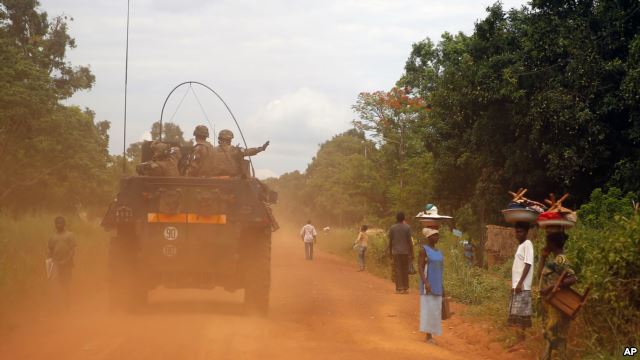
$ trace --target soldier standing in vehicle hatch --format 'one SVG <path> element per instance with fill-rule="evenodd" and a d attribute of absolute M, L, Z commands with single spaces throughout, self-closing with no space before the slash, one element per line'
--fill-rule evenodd
<path fill-rule="evenodd" d="M 176 177 L 180 176 L 178 168 L 178 163 L 181 157 L 180 148 L 156 140 L 150 145 L 153 152 L 153 160 L 139 164 L 136 168 L 137 173 L 141 175 L 152 176 L 165 176 Z"/>
<path fill-rule="evenodd" d="M 213 150 L 213 162 L 214 166 L 213 171 L 213 176 L 238 176 L 242 175 L 241 163 L 243 158 L 248 156 L 252 156 L 266 150 L 270 143 L 268 140 L 262 147 L 252 148 L 243 148 L 236 146 L 232 146 L 231 142 L 235 135 L 230 130 L 224 129 L 219 132 L 218 139 L 218 145 Z"/>
<path fill-rule="evenodd" d="M 193 177 L 199 177 L 216 176 L 213 174 L 214 166 L 214 156 L 213 158 L 214 149 L 213 145 L 206 140 L 209 136 L 209 132 L 207 127 L 203 125 L 197 125 L 193 133 L 195 137 L 196 143 L 190 156 L 188 165 L 186 171 L 186 176 Z"/>

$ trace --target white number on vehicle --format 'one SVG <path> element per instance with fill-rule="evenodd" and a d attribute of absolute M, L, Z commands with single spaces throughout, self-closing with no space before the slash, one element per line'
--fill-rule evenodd
<path fill-rule="evenodd" d="M 172 241 L 177 239 L 178 237 L 178 232 L 177 228 L 172 226 L 167 226 L 169 227 L 165 227 L 164 232 L 164 236 L 166 240 Z"/>

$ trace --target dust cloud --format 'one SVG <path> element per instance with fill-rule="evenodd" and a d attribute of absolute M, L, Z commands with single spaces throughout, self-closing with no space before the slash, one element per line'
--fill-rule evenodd
<path fill-rule="evenodd" d="M 0 337 L 0 359 L 47 359 L 51 360 L 98 359 L 319 359 L 335 358 L 356 359 L 413 359 L 427 356 L 431 359 L 464 359 L 480 355 L 488 359 L 509 359 L 496 344 L 486 344 L 480 349 L 471 344 L 484 337 L 487 330 L 474 328 L 460 319 L 449 320 L 447 325 L 461 330 L 448 330 L 438 347 L 423 344 L 422 335 L 416 331 L 418 306 L 417 297 L 392 294 L 392 283 L 365 273 L 354 272 L 354 265 L 320 251 L 312 262 L 304 260 L 303 249 L 297 234 L 298 225 L 286 222 L 272 239 L 272 273 L 270 311 L 267 317 L 254 316 L 246 313 L 243 303 L 243 290 L 229 293 L 221 289 L 209 290 L 179 290 L 157 289 L 150 293 L 148 305 L 134 313 L 109 311 L 105 272 L 95 265 L 96 273 L 79 275 L 74 283 L 71 303 L 65 308 L 47 298 L 32 302 L 11 313 L 14 327 Z"/>

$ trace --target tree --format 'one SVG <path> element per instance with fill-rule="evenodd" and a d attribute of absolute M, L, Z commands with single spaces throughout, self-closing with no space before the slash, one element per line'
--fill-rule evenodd
<path fill-rule="evenodd" d="M 162 140 L 168 142 L 172 142 L 177 144 L 181 146 L 192 145 L 192 141 L 186 141 L 182 130 L 177 124 L 170 122 L 164 122 L 162 126 Z M 153 122 L 151 130 L 151 134 L 152 140 L 160 140 L 160 122 Z"/>
<path fill-rule="evenodd" d="M 336 136 L 322 144 L 316 155 L 304 173 L 296 172 L 284 174 L 277 179 L 271 179 L 267 183 L 279 192 L 278 214 L 299 222 L 305 221 L 310 218 L 316 223 L 343 226 L 359 223 L 366 219 L 383 217 L 385 197 L 385 188 L 380 170 L 375 163 L 378 152 L 374 143 L 366 139 L 363 132 L 353 129 Z"/>
<path fill-rule="evenodd" d="M 306 171 L 307 179 L 307 191 L 312 192 L 311 210 L 315 217 L 332 224 L 349 225 L 362 221 L 368 214 L 378 214 L 380 209 L 380 201 L 383 196 L 383 188 L 380 184 L 381 179 L 373 159 L 376 155 L 373 143 L 365 139 L 364 134 L 355 130 L 351 130 L 338 135 L 321 145 L 316 157 L 312 161 Z"/>
<path fill-rule="evenodd" d="M 373 138 L 379 151 L 375 159 L 377 168 L 384 180 L 387 188 L 385 201 L 379 205 L 384 209 L 385 217 L 400 210 L 416 212 L 431 200 L 431 183 L 430 179 L 432 160 L 425 147 L 426 134 L 430 126 L 428 120 L 427 115 L 431 109 L 430 104 L 415 91 L 408 87 L 395 87 L 388 92 L 360 93 L 357 103 L 353 107 L 359 118 L 354 123 L 355 127 L 363 130 Z"/>
<path fill-rule="evenodd" d="M 75 40 L 67 34 L 67 21 L 73 20 L 66 16 L 55 17 L 50 21 L 46 12 L 38 11 L 39 2 L 35 0 L 1 0 L 0 5 L 0 72 L 4 83 L 0 93 L 0 129 L 4 147 L 0 151 L 0 162 L 6 155 L 6 149 L 14 145 L 11 141 L 21 136 L 28 135 L 33 123 L 49 112 L 58 101 L 68 98 L 76 91 L 90 89 L 95 80 L 88 67 L 79 66 L 75 67 L 68 63 L 65 59 L 67 49 L 76 48 Z"/>
<path fill-rule="evenodd" d="M 34 123 L 32 137 L 26 140 L 28 146 L 15 148 L 4 170 L 10 175 L 5 179 L 2 196 L 2 206 L 14 209 L 26 209 L 45 206 L 58 209 L 71 208 L 83 204 L 97 204 L 108 201 L 113 190 L 107 168 L 109 159 L 107 138 L 101 135 L 94 122 L 93 113 L 87 110 L 83 111 L 76 107 L 60 107 L 47 116 Z M 101 123 L 103 131 L 107 124 Z"/>
<path fill-rule="evenodd" d="M 508 200 L 506 190 L 527 187 L 532 198 L 543 199 L 550 192 L 570 192 L 572 203 L 566 205 L 577 207 L 588 199 L 593 188 L 617 186 L 626 192 L 640 190 L 640 57 L 640 12 L 635 2 L 533 1 L 530 6 L 506 12 L 499 3 L 489 7 L 485 18 L 477 23 L 472 34 L 443 34 L 438 44 L 428 39 L 413 44 L 403 75 L 392 90 L 360 94 L 353 108 L 359 117 L 354 123 L 356 129 L 373 140 L 372 160 L 383 194 L 375 203 L 383 218 L 396 210 L 417 211 L 427 202 L 435 202 L 444 213 L 453 213 L 457 225 L 464 224 L 474 237 L 480 237 L 485 223 L 502 221 L 501 211 Z M 342 185 L 345 180 L 334 176 L 330 172 L 354 173 L 325 159 L 343 159 L 337 145 L 349 143 L 345 138 L 337 137 L 323 145 L 306 173 L 307 183 L 325 190 L 352 194 L 357 185 Z M 330 204 L 344 210 L 348 208 L 337 195 L 325 194 L 313 204 L 334 215 Z M 313 183 L 314 179 L 327 179 L 327 184 Z"/>
<path fill-rule="evenodd" d="M 551 191 L 569 191 L 576 206 L 587 200 L 592 188 L 616 184 L 627 190 L 637 190 L 637 176 L 631 175 L 638 166 L 639 139 L 637 69 L 634 46 L 640 30 L 640 14 L 633 2 L 621 2 L 614 7 L 611 2 L 533 1 L 531 7 L 505 12 L 499 4 L 490 7 L 486 18 L 476 24 L 473 34 L 445 34 L 437 45 L 427 39 L 414 45 L 398 85 L 411 87 L 432 104 L 434 110 L 427 114 L 426 145 L 434 157 L 433 190 L 439 203 L 475 217 L 471 224 L 500 220 L 499 209 L 505 205 L 505 190 L 525 186 L 533 197 L 541 198 Z"/>
<path fill-rule="evenodd" d="M 3 170 L 0 176 L 1 200 L 2 207 L 17 210 L 49 206 L 55 208 L 73 207 L 79 204 L 106 200 L 106 192 L 111 190 L 107 169 L 109 158 L 107 151 L 109 122 L 104 121 L 95 124 L 93 111 L 60 105 L 60 101 L 68 98 L 77 91 L 91 88 L 94 78 L 88 67 L 74 66 L 66 61 L 66 50 L 75 47 L 75 41 L 67 34 L 67 23 L 71 18 L 63 16 L 49 20 L 47 13 L 38 10 L 39 2 L 32 0 L 2 0 L 0 4 L 0 76 L 3 80 L 3 85 L 0 89 L 0 166 Z"/>

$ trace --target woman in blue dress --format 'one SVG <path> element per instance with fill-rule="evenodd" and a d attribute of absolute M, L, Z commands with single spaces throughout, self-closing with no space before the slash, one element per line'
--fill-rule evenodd
<path fill-rule="evenodd" d="M 439 240 L 439 231 L 425 227 L 422 232 L 426 239 L 426 244 L 422 244 L 419 254 L 418 263 L 420 278 L 420 332 L 426 333 L 425 340 L 429 343 L 436 344 L 433 335 L 442 335 L 442 300 L 444 295 L 443 278 L 443 256 L 440 250 L 436 249 L 436 245 Z"/>

